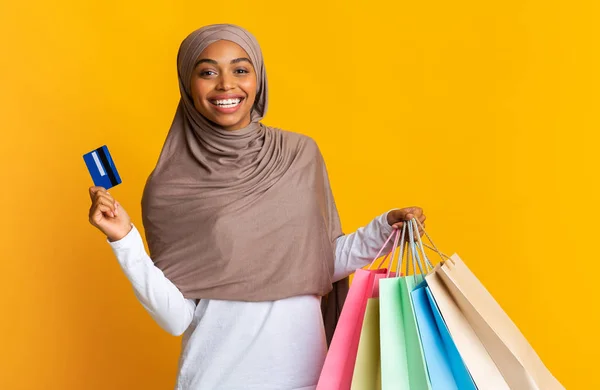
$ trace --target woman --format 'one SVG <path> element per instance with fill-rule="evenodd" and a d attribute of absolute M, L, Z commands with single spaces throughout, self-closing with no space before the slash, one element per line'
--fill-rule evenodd
<path fill-rule="evenodd" d="M 143 221 L 151 256 L 146 253 L 140 234 L 121 205 L 102 187 L 91 187 L 90 222 L 105 234 L 138 299 L 158 324 L 173 335 L 184 334 L 176 389 L 314 389 L 326 354 L 327 344 L 321 309 L 321 297 L 332 291 L 332 285 L 370 262 L 391 232 L 413 217 L 426 220 L 418 207 L 393 210 L 378 217 L 365 227 L 347 235 L 342 233 L 324 162 L 315 141 L 305 136 L 265 126 L 260 122 L 267 109 L 267 82 L 261 51 L 254 37 L 242 28 L 231 25 L 211 25 L 193 32 L 182 42 L 178 55 L 178 70 L 181 100 L 157 164 L 147 181 L 142 200 Z"/>

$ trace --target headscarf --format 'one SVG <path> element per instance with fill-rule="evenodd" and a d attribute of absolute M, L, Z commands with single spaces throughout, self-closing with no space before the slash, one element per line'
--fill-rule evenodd
<path fill-rule="evenodd" d="M 332 290 L 335 240 L 343 234 L 323 158 L 315 142 L 307 136 L 266 126 L 260 122 L 267 110 L 268 96 L 267 79 L 261 50 L 255 37 L 240 27 L 228 24 L 205 26 L 193 32 L 181 44 L 177 59 L 180 94 L 180 102 L 156 166 L 147 180 L 142 199 L 142 217 L 151 257 L 155 264 L 180 290 L 186 298 L 246 301 L 268 301 L 308 294 L 324 296 Z M 249 125 L 239 130 L 226 130 L 208 120 L 195 109 L 191 95 L 191 81 L 195 63 L 203 50 L 217 40 L 226 40 L 236 43 L 245 50 L 254 67 L 257 79 L 257 93 Z M 326 305 L 339 311 L 339 300 L 325 299 Z M 342 293 L 347 285 L 346 279 L 340 286 Z"/>

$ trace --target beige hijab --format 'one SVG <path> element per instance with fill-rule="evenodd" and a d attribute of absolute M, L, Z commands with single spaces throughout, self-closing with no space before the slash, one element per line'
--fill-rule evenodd
<path fill-rule="evenodd" d="M 266 126 L 260 122 L 266 113 L 268 92 L 266 75 L 261 50 L 255 38 L 246 30 L 234 25 L 221 24 L 204 27 L 191 33 L 180 45 L 177 62 L 181 99 L 173 122 L 156 166 L 147 181 L 142 200 L 143 221 L 151 256 L 155 264 L 182 292 L 186 298 L 249 301 L 267 301 L 305 294 L 325 295 L 332 290 L 332 281 L 335 241 L 342 233 L 323 158 L 315 142 L 306 136 Z M 217 40 L 227 40 L 237 43 L 247 52 L 257 74 L 257 95 L 249 126 L 240 130 L 227 131 L 203 117 L 194 107 L 190 91 L 190 82 L 195 61 L 206 47 Z M 347 285 L 346 279 L 327 300 L 330 314 L 324 314 L 330 325 L 337 318 Z"/>

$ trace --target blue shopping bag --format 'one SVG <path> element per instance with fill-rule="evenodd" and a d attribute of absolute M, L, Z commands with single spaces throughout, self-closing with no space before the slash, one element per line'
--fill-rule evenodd
<path fill-rule="evenodd" d="M 425 359 L 432 390 L 477 390 L 477 389 L 452 339 L 438 307 L 426 283 L 424 281 L 412 291 L 411 295 Z"/>
<path fill-rule="evenodd" d="M 429 380 L 432 390 L 477 390 L 468 370 L 465 365 L 444 321 L 436 302 L 425 280 L 411 290 L 410 294 L 413 307 Z M 415 233 L 419 230 L 414 222 L 409 225 L 410 247 L 415 265 L 421 269 L 434 268 L 426 255 L 419 235 Z M 421 257 L 417 248 L 421 250 Z"/>

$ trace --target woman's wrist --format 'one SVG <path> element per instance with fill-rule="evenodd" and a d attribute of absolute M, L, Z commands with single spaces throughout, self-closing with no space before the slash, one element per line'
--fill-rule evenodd
<path fill-rule="evenodd" d="M 112 243 L 118 241 L 119 241 L 124 238 L 130 233 L 133 228 L 133 224 L 130 223 L 128 227 L 124 228 L 123 231 L 112 234 L 109 236 L 107 236 L 108 241 Z"/>

